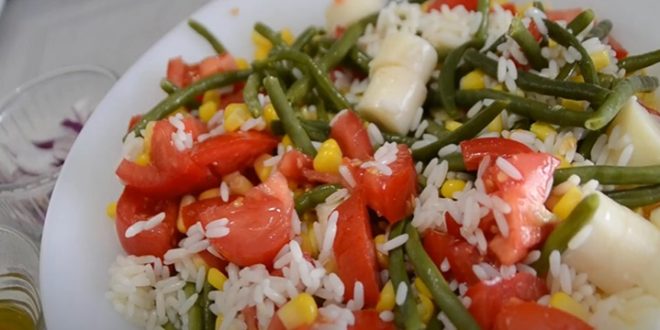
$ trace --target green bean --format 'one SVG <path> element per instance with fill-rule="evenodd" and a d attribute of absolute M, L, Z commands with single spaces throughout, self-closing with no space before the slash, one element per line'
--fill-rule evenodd
<path fill-rule="evenodd" d="M 493 53 L 497 52 L 497 47 L 507 41 L 507 35 L 505 34 L 503 34 L 490 45 L 484 52 L 485 53 L 493 52 Z"/>
<path fill-rule="evenodd" d="M 468 41 L 468 42 L 451 51 L 447 56 L 444 61 L 438 82 L 439 86 L 439 93 L 444 109 L 450 117 L 456 119 L 461 115 L 456 106 L 455 98 L 456 86 L 456 72 L 459 64 L 465 52 L 476 45 L 475 41 Z"/>
<path fill-rule="evenodd" d="M 315 207 L 319 204 L 324 202 L 326 198 L 334 193 L 339 189 L 342 188 L 340 185 L 332 184 L 325 184 L 323 185 L 317 186 L 310 190 L 305 192 L 296 198 L 295 199 L 295 208 L 297 213 L 301 216 L 307 211 Z"/>
<path fill-rule="evenodd" d="M 551 233 L 543 245 L 540 258 L 532 265 L 540 275 L 546 274 L 549 267 L 549 256 L 554 251 L 563 252 L 567 247 L 569 242 L 573 236 L 581 230 L 583 226 L 589 222 L 593 216 L 600 203 L 598 194 L 591 194 L 583 199 L 572 211 L 566 220 L 562 221 Z"/>
<path fill-rule="evenodd" d="M 592 130 L 597 130 L 606 126 L 618 113 L 624 105 L 634 94 L 641 92 L 650 92 L 654 90 L 658 87 L 658 79 L 654 77 L 642 76 L 633 76 L 617 83 L 614 88 L 605 101 L 593 114 L 585 123 L 585 128 Z"/>
<path fill-rule="evenodd" d="M 545 12 L 545 8 L 543 2 L 539 1 L 534 1 L 532 4 L 534 8 L 536 8 L 543 12 Z"/>
<path fill-rule="evenodd" d="M 452 132 L 425 146 L 412 151 L 414 159 L 418 160 L 427 161 L 436 156 L 438 151 L 443 147 L 449 144 L 458 143 L 463 140 L 471 138 L 475 136 L 492 121 L 509 105 L 509 101 L 496 101 L 476 114 L 475 116 L 466 121 L 463 125 Z"/>
<path fill-rule="evenodd" d="M 593 61 L 588 53 L 581 43 L 572 33 L 565 29 L 555 22 L 547 19 L 543 19 L 548 29 L 549 36 L 558 43 L 566 48 L 573 47 L 581 54 L 581 58 L 578 62 L 582 76 L 584 77 L 585 82 L 589 83 L 598 84 L 598 76 Z"/>
<path fill-rule="evenodd" d="M 222 54 L 226 53 L 226 49 L 220 41 L 203 25 L 197 21 L 192 19 L 188 19 L 188 25 L 208 42 L 216 52 L 218 54 Z"/>
<path fill-rule="evenodd" d="M 477 31 L 474 36 L 474 39 L 478 41 L 482 45 L 484 43 L 487 37 L 488 19 L 489 18 L 490 2 L 489 0 L 478 0 L 477 5 L 477 10 L 481 15 L 481 21 Z"/>
<path fill-rule="evenodd" d="M 436 314 L 431 317 L 426 326 L 425 330 L 441 330 L 445 328 L 438 318 L 438 315 Z"/>
<path fill-rule="evenodd" d="M 602 73 L 598 73 L 599 79 L 599 85 L 604 88 L 609 89 L 611 90 L 616 84 L 622 80 L 622 79 L 617 77 L 613 75 Z"/>
<path fill-rule="evenodd" d="M 559 81 L 565 81 L 569 78 L 574 74 L 577 67 L 577 62 L 572 62 L 574 63 L 567 63 L 562 67 L 557 76 L 554 80 Z"/>
<path fill-rule="evenodd" d="M 283 60 L 289 60 L 296 63 L 312 76 L 316 82 L 319 92 L 329 100 L 335 108 L 335 110 L 340 110 L 347 109 L 351 107 L 350 103 L 346 99 L 334 86 L 325 73 L 309 56 L 301 52 L 288 49 L 283 49 L 273 54 L 266 60 L 271 62 Z"/>
<path fill-rule="evenodd" d="M 572 175 L 578 175 L 583 183 L 592 179 L 598 180 L 601 184 L 614 185 L 655 184 L 660 184 L 660 165 L 654 166 L 629 167 L 627 166 L 585 166 L 565 168 L 556 170 L 554 176 L 555 182 L 559 183 L 568 179 Z"/>
<path fill-rule="evenodd" d="M 141 130 L 144 129 L 149 122 L 162 119 L 183 106 L 194 100 L 198 96 L 209 90 L 224 87 L 246 79 L 253 71 L 249 70 L 243 70 L 219 73 L 203 78 L 182 89 L 178 90 L 159 103 L 147 113 L 143 115 L 141 120 L 137 123 L 132 131 L 137 136 L 141 136 Z"/>
<path fill-rule="evenodd" d="M 478 324 L 455 294 L 449 287 L 446 281 L 436 266 L 425 251 L 421 243 L 417 229 L 410 225 L 405 229 L 408 235 L 408 239 L 405 244 L 405 249 L 417 275 L 428 288 L 432 295 L 434 301 L 447 316 L 456 328 L 465 330 L 472 329 L 480 329 Z"/>
<path fill-rule="evenodd" d="M 608 196 L 620 204 L 632 208 L 640 207 L 654 204 L 660 202 L 660 184 L 655 184 L 657 185 L 645 186 L 628 190 L 624 190 L 609 192 L 606 193 Z"/>
<path fill-rule="evenodd" d="M 317 118 L 322 121 L 328 122 L 329 121 L 329 117 L 326 108 L 325 103 L 323 99 L 319 97 L 316 97 L 317 103 L 316 101 L 316 106 Z M 322 140 L 318 140 L 316 141 L 320 141 Z"/>
<path fill-rule="evenodd" d="M 588 9 L 583 11 L 570 22 L 568 23 L 567 27 L 574 35 L 578 35 L 592 23 L 595 17 L 594 10 Z"/>
<path fill-rule="evenodd" d="M 279 81 L 274 77 L 268 76 L 262 81 L 265 87 L 278 116 L 282 122 L 285 130 L 287 134 L 291 139 L 294 145 L 303 152 L 313 157 L 316 155 L 316 150 L 312 144 L 308 135 L 301 125 L 300 121 L 295 114 L 284 93 Z"/>
<path fill-rule="evenodd" d="M 427 132 L 439 138 L 441 138 L 445 136 L 450 133 L 450 131 L 446 129 L 443 125 L 441 125 L 434 120 L 432 119 L 427 119 L 428 127 L 427 125 L 426 132 Z"/>
<path fill-rule="evenodd" d="M 175 326 L 170 322 L 169 321 L 162 327 L 166 330 L 177 330 Z"/>
<path fill-rule="evenodd" d="M 406 267 L 404 259 L 404 247 L 398 247 L 389 251 L 389 273 L 394 290 L 398 290 L 400 283 L 403 283 L 408 289 L 403 305 L 399 305 L 395 306 L 395 320 L 398 327 L 408 330 L 418 330 L 422 328 L 423 324 L 420 318 L 410 280 L 406 271 Z M 404 233 L 405 228 L 407 221 L 401 221 L 393 226 L 389 236 L 390 239 L 397 237 Z"/>
<path fill-rule="evenodd" d="M 385 141 L 388 142 L 392 142 L 400 144 L 405 144 L 409 146 L 409 147 L 417 141 L 415 138 L 406 136 L 402 136 L 385 132 L 381 132 Z"/>
<path fill-rule="evenodd" d="M 309 120 L 299 119 L 302 127 L 308 135 L 311 140 L 316 141 L 324 141 L 329 137 L 330 127 L 326 121 L 320 120 Z M 287 134 L 284 128 L 284 125 L 281 120 L 273 120 L 271 124 L 270 128 L 273 133 L 277 135 L 283 135 Z"/>
<path fill-rule="evenodd" d="M 448 167 L 449 171 L 460 171 L 465 173 L 466 169 L 462 154 L 458 152 L 455 152 L 440 158 L 440 162 L 444 161 L 445 159 L 448 163 Z"/>
<path fill-rule="evenodd" d="M 593 131 L 588 131 L 584 139 L 580 143 L 578 147 L 577 152 L 581 154 L 585 159 L 589 159 L 591 156 L 591 151 L 594 145 L 602 133 L 603 129 L 599 130 Z"/>
<path fill-rule="evenodd" d="M 628 74 L 650 66 L 660 62 L 660 50 L 656 50 L 647 53 L 631 56 L 626 57 L 618 63 L 620 68 L 625 69 Z"/>
<path fill-rule="evenodd" d="M 613 26 L 611 21 L 607 19 L 600 21 L 591 29 L 591 31 L 587 35 L 585 39 L 596 38 L 603 40 L 608 36 L 611 31 Z"/>
<path fill-rule="evenodd" d="M 201 295 L 199 299 L 201 308 L 202 308 L 203 320 L 204 330 L 215 330 L 215 321 L 216 317 L 211 310 L 209 306 L 213 303 L 209 297 L 209 293 L 214 289 L 208 281 L 205 281 Z"/>
<path fill-rule="evenodd" d="M 163 78 L 160 83 L 160 86 L 163 91 L 169 95 L 174 93 L 175 92 L 179 89 L 173 82 L 166 78 Z"/>
<path fill-rule="evenodd" d="M 257 22 L 254 27 L 254 30 L 259 34 L 265 38 L 270 41 L 274 48 L 289 48 L 286 44 L 282 39 L 279 33 L 278 33 L 273 30 L 268 26 L 261 22 Z"/>
<path fill-rule="evenodd" d="M 316 27 L 310 26 L 301 33 L 295 40 L 291 46 L 292 49 L 301 51 L 314 37 L 318 33 L 318 29 Z"/>
<path fill-rule="evenodd" d="M 509 30 L 509 35 L 514 39 L 528 59 L 532 67 L 536 70 L 540 70 L 548 66 L 548 61 L 541 55 L 541 48 L 535 38 L 523 24 L 520 18 L 514 18 L 511 23 Z"/>
<path fill-rule="evenodd" d="M 607 95 L 609 91 L 597 85 L 593 84 L 580 83 L 569 81 L 559 81 L 543 77 L 524 71 L 518 71 L 518 78 L 516 81 L 517 86 L 524 90 L 554 96 L 577 100 L 586 100 L 592 102 L 596 102 L 603 101 Z M 480 69 L 490 76 L 497 77 L 498 63 L 489 57 L 474 50 L 469 50 L 465 52 L 464 58 L 466 62 Z"/>
<path fill-rule="evenodd" d="M 202 308 L 196 303 L 188 310 L 188 330 L 203 330 L 204 326 L 203 321 Z M 195 294 L 195 283 L 187 283 L 184 288 L 184 292 L 188 298 Z M 196 302 L 200 299 L 198 297 Z"/>
<path fill-rule="evenodd" d="M 253 117 L 256 118 L 260 116 L 262 112 L 261 104 L 258 98 L 258 94 L 262 79 L 262 75 L 257 72 L 251 74 L 248 78 L 243 90 L 243 95 L 244 101 Z"/>
<path fill-rule="evenodd" d="M 508 100 L 511 102 L 507 108 L 510 112 L 539 121 L 562 126 L 582 127 L 587 119 L 591 118 L 591 114 L 587 112 L 580 112 L 569 110 L 560 106 L 551 106 L 542 102 L 529 99 L 504 92 L 492 90 L 461 90 L 457 92 L 457 103 L 462 106 L 469 107 L 480 100 L 487 98 L 501 100 Z"/>
<path fill-rule="evenodd" d="M 365 53 L 361 51 L 358 47 L 354 46 L 350 51 L 348 55 L 352 63 L 365 74 L 369 74 L 369 65 L 371 58 Z"/>

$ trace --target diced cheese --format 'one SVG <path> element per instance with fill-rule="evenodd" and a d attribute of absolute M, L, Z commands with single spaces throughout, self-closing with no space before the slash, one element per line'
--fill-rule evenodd
<path fill-rule="evenodd" d="M 386 1 L 384 0 L 332 0 L 325 13 L 327 30 L 331 33 L 335 32 L 337 28 L 345 28 L 349 25 L 373 13 L 377 12 L 385 5 Z"/>
<path fill-rule="evenodd" d="M 425 82 L 429 79 L 438 61 L 437 52 L 429 42 L 422 38 L 411 33 L 401 32 L 397 32 L 389 35 L 384 39 L 377 55 L 370 64 L 371 75 L 382 67 L 399 66 L 408 69 L 416 74 L 419 79 Z"/>
<path fill-rule="evenodd" d="M 634 147 L 628 166 L 637 166 L 660 165 L 660 120 L 656 117 L 652 116 L 643 106 L 638 103 L 636 97 L 632 97 L 613 121 L 610 127 L 620 126 L 622 130 L 631 138 L 631 142 Z M 625 148 L 615 151 L 613 157 L 608 157 L 615 162 L 619 159 L 620 154 Z"/>

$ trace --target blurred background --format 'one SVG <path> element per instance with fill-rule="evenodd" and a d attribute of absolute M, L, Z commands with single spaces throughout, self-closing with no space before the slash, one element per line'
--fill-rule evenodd
<path fill-rule="evenodd" d="M 178 23 L 209 0 L 0 0 L 0 63 L 0 96 L 5 95 L 24 82 L 46 72 L 65 66 L 77 64 L 96 64 L 111 70 L 119 76 L 125 72 L 131 64 L 155 42 Z"/>

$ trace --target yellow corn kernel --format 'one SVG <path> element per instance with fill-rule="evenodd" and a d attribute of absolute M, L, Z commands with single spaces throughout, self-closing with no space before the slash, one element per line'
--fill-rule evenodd
<path fill-rule="evenodd" d="M 293 143 L 291 139 L 288 135 L 284 135 L 281 141 L 282 144 L 286 147 L 293 146 Z"/>
<path fill-rule="evenodd" d="M 257 32 L 258 31 L 253 30 L 251 35 L 251 39 L 254 45 L 258 47 L 272 47 L 272 45 L 270 41 L 266 38 Z"/>
<path fill-rule="evenodd" d="M 585 81 L 584 82 L 584 77 L 581 75 L 579 74 L 575 76 L 570 80 L 574 82 L 584 83 Z"/>
<path fill-rule="evenodd" d="M 573 315 L 581 319 L 586 322 L 589 318 L 589 314 L 586 308 L 580 304 L 567 294 L 563 292 L 556 292 L 551 296 L 549 304 L 552 307 L 556 308 Z"/>
<path fill-rule="evenodd" d="M 254 55 L 255 60 L 263 60 L 267 58 L 270 51 L 270 48 L 267 48 L 259 47 L 255 50 Z"/>
<path fill-rule="evenodd" d="M 277 315 L 286 329 L 294 329 L 303 326 L 313 324 L 318 315 L 318 308 L 314 299 L 310 294 L 306 293 L 299 294 L 284 305 L 277 311 Z"/>
<path fill-rule="evenodd" d="M 318 119 L 317 114 L 317 112 L 310 107 L 308 106 L 301 108 L 301 115 L 303 119 L 308 120 L 316 120 Z"/>
<path fill-rule="evenodd" d="M 268 166 L 264 165 L 264 162 L 273 157 L 267 154 L 263 154 L 256 159 L 254 163 L 254 168 L 257 175 L 262 182 L 266 181 L 270 175 L 272 171 L 272 166 Z"/>
<path fill-rule="evenodd" d="M 552 39 L 550 38 L 548 38 L 548 47 L 550 48 L 554 48 L 558 46 L 558 43 Z"/>
<path fill-rule="evenodd" d="M 207 101 L 202 104 L 199 108 L 199 117 L 202 122 L 207 123 L 210 121 L 217 112 L 217 105 L 218 104 L 213 101 Z"/>
<path fill-rule="evenodd" d="M 136 165 L 145 166 L 149 165 L 150 161 L 150 157 L 148 153 L 144 152 L 143 151 L 135 160 Z"/>
<path fill-rule="evenodd" d="M 377 261 L 380 267 L 384 269 L 387 269 L 389 264 L 387 254 L 385 254 L 377 250 Z M 376 246 L 384 244 L 387 240 L 386 236 L 382 234 L 381 234 L 374 237 L 374 242 Z"/>
<path fill-rule="evenodd" d="M 584 111 L 586 108 L 586 102 L 584 101 L 568 99 L 561 98 L 561 105 L 566 108 L 570 110 L 577 111 Z"/>
<path fill-rule="evenodd" d="M 219 197 L 220 195 L 220 189 L 218 188 L 212 188 L 207 190 L 206 190 L 199 194 L 198 198 L 199 200 L 203 200 L 212 198 Z"/>
<path fill-rule="evenodd" d="M 459 85 L 461 90 L 466 90 L 485 89 L 485 74 L 480 70 L 473 70 L 463 77 L 461 79 Z"/>
<path fill-rule="evenodd" d="M 186 226 L 183 220 L 182 211 L 182 209 L 186 206 L 191 204 L 196 201 L 195 197 L 191 195 L 184 195 L 181 200 L 180 202 L 178 215 L 177 220 L 177 230 L 181 233 L 185 234 L 186 233 L 188 228 Z"/>
<path fill-rule="evenodd" d="M 422 3 L 421 8 L 422 12 L 429 12 L 430 5 L 434 2 L 432 1 L 426 1 Z"/>
<path fill-rule="evenodd" d="M 230 193 L 238 195 L 245 195 L 249 190 L 253 188 L 253 186 L 249 179 L 248 179 L 239 172 L 237 171 L 224 176 L 223 181 L 227 183 L 228 187 L 229 187 Z"/>
<path fill-rule="evenodd" d="M 561 144 L 557 147 L 556 151 L 561 155 L 565 155 L 567 153 L 572 150 L 575 150 L 577 147 L 577 140 L 573 134 L 567 134 L 562 140 Z"/>
<path fill-rule="evenodd" d="M 428 288 L 419 277 L 416 277 L 414 281 L 414 285 L 416 289 L 419 294 L 425 296 L 430 299 L 432 298 L 432 294 Z"/>
<path fill-rule="evenodd" d="M 533 123 L 532 123 L 530 127 L 530 131 L 535 134 L 538 139 L 542 141 L 545 141 L 547 137 L 551 135 L 552 134 L 556 134 L 557 133 L 553 126 L 547 123 L 546 123 L 538 121 Z"/>
<path fill-rule="evenodd" d="M 605 49 L 601 51 L 590 54 L 590 56 L 594 64 L 595 69 L 598 71 L 610 65 L 610 58 L 609 54 Z"/>
<path fill-rule="evenodd" d="M 560 198 L 556 205 L 552 208 L 552 212 L 559 218 L 562 220 L 565 220 L 581 200 L 582 198 L 582 194 L 581 190 L 577 187 L 572 187 Z"/>
<path fill-rule="evenodd" d="M 231 132 L 237 131 L 241 126 L 246 121 L 251 118 L 251 115 L 246 104 L 244 103 L 234 103 L 227 105 L 224 111 L 224 126 L 226 131 Z"/>
<path fill-rule="evenodd" d="M 421 319 L 424 324 L 428 323 L 434 315 L 434 307 L 433 303 L 429 297 L 423 295 L 419 295 L 418 298 L 419 301 L 417 305 L 417 309 Z"/>
<path fill-rule="evenodd" d="M 518 4 L 515 4 L 516 12 L 518 16 L 524 16 L 527 10 L 531 8 L 533 6 L 533 2 L 529 1 L 531 2 L 526 2 Z"/>
<path fill-rule="evenodd" d="M 656 114 L 660 115 L 660 114 L 659 110 L 660 106 L 658 103 L 655 92 L 651 92 L 647 93 L 637 93 L 636 95 L 640 103 L 641 103 L 654 111 L 655 111 Z"/>
<path fill-rule="evenodd" d="M 501 132 L 503 129 L 503 124 L 502 117 L 503 116 L 499 115 L 493 119 L 486 127 L 487 132 Z"/>
<path fill-rule="evenodd" d="M 107 204 L 106 209 L 106 213 L 109 218 L 114 219 L 116 218 L 116 214 L 117 204 L 116 202 L 111 202 Z"/>
<path fill-rule="evenodd" d="M 241 70 L 248 69 L 250 66 L 249 62 L 244 58 L 243 58 L 240 57 L 235 59 L 236 65 L 239 70 Z"/>
<path fill-rule="evenodd" d="M 208 271 L 207 276 L 207 280 L 211 286 L 218 290 L 223 290 L 224 285 L 227 280 L 227 279 L 226 275 L 216 268 L 210 268 Z"/>
<path fill-rule="evenodd" d="M 281 31 L 280 35 L 283 41 L 289 46 L 293 44 L 295 40 L 295 37 L 289 28 L 283 28 Z"/>
<path fill-rule="evenodd" d="M 223 314 L 219 314 L 218 316 L 217 314 L 215 325 L 215 330 L 220 330 L 222 326 L 222 324 L 224 319 Z"/>
<path fill-rule="evenodd" d="M 453 198 L 454 194 L 461 191 L 465 188 L 466 184 L 466 182 L 462 180 L 458 179 L 447 179 L 443 184 L 440 189 L 441 194 L 446 198 Z"/>
<path fill-rule="evenodd" d="M 452 120 L 447 120 L 445 123 L 445 128 L 450 131 L 453 131 L 457 129 L 462 126 L 462 123 Z"/>
<path fill-rule="evenodd" d="M 493 89 L 497 91 L 504 91 L 504 85 L 500 83 L 497 83 L 497 84 L 493 86 Z"/>
<path fill-rule="evenodd" d="M 215 105 L 220 104 L 221 96 L 218 90 L 208 90 L 210 91 L 206 91 L 203 95 L 202 103 L 206 103 L 210 101 L 214 102 L 217 104 Z"/>
<path fill-rule="evenodd" d="M 490 2 L 490 7 L 493 8 L 497 5 L 501 5 L 500 6 L 508 3 L 510 1 L 508 0 L 495 0 Z"/>
<path fill-rule="evenodd" d="M 335 273 L 337 270 L 337 264 L 335 259 L 333 258 L 329 258 L 323 265 L 327 272 L 330 273 Z"/>
<path fill-rule="evenodd" d="M 274 120 L 279 120 L 279 118 L 276 111 L 275 112 L 274 106 L 270 103 L 269 103 L 263 107 L 263 118 L 267 125 L 269 127 Z"/>
<path fill-rule="evenodd" d="M 380 292 L 379 299 L 376 306 L 376 311 L 380 312 L 394 309 L 395 303 L 395 294 L 393 285 L 391 281 L 388 281 L 384 286 Z"/>
<path fill-rule="evenodd" d="M 302 229 L 302 240 L 301 247 L 302 251 L 307 253 L 314 258 L 318 255 L 319 251 L 317 242 L 314 233 L 313 228 L 313 224 L 310 222 L 303 222 Z"/>
<path fill-rule="evenodd" d="M 313 166 L 315 171 L 326 173 L 338 173 L 338 169 L 342 162 L 342 152 L 337 142 L 333 139 L 329 139 L 322 143 L 313 161 Z"/>
<path fill-rule="evenodd" d="M 570 162 L 563 156 L 559 155 L 555 155 L 560 161 L 558 168 L 567 168 L 572 166 Z"/>
<path fill-rule="evenodd" d="M 145 154 L 150 155 L 151 148 L 152 142 L 153 130 L 156 122 L 154 121 L 150 121 L 145 128 L 143 135 L 144 142 L 144 146 L 143 146 Z"/>

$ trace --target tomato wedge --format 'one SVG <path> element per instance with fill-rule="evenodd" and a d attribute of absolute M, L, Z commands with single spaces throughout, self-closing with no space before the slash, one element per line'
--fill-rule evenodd
<path fill-rule="evenodd" d="M 267 133 L 256 131 L 241 132 L 237 132 L 227 133 L 210 138 L 193 146 L 191 153 L 192 160 L 202 166 L 211 166 L 216 175 L 223 176 L 231 173 L 235 171 L 239 171 L 253 164 L 256 158 L 265 153 L 269 153 L 276 148 L 278 142 L 275 137 Z"/>
<path fill-rule="evenodd" d="M 361 176 L 359 185 L 363 187 L 368 206 L 391 223 L 395 223 L 402 220 L 409 215 L 412 214 L 414 199 L 417 193 L 417 177 L 411 153 L 408 147 L 404 145 L 398 145 L 397 157 L 396 160 L 388 165 L 392 171 L 392 175 L 384 175 L 377 170 L 372 168 L 366 170 Z"/>
<path fill-rule="evenodd" d="M 509 232 L 507 237 L 497 234 L 489 244 L 489 248 L 502 264 L 511 265 L 523 259 L 531 248 L 540 243 L 547 232 L 544 228 L 548 224 L 542 215 L 550 213 L 545 208 L 544 203 L 550 193 L 548 188 L 552 183 L 554 171 L 559 164 L 559 160 L 547 153 L 523 153 L 503 158 L 516 168 L 523 178 L 516 180 L 506 175 L 494 161 L 486 170 L 482 178 L 487 191 L 498 196 L 511 207 L 511 212 L 505 215 L 508 224 Z"/>
<path fill-rule="evenodd" d="M 522 153 L 529 153 L 533 152 L 529 147 L 517 141 L 503 138 L 477 138 L 475 139 L 467 140 L 460 142 L 460 147 L 466 169 L 469 171 L 477 170 L 482 159 L 489 155 L 492 161 L 497 157 L 517 154 Z"/>
<path fill-rule="evenodd" d="M 586 330 L 593 329 L 592 327 L 580 319 L 559 309 L 544 306 L 534 302 L 521 302 L 517 303 L 513 302 L 505 305 L 497 316 L 495 320 L 494 330 L 526 330 L 530 329 L 541 330 Z"/>
<path fill-rule="evenodd" d="M 570 8 L 568 9 L 562 9 L 546 10 L 546 15 L 549 20 L 556 21 L 564 21 L 568 23 L 578 16 L 583 10 L 580 8 Z"/>
<path fill-rule="evenodd" d="M 297 150 L 293 149 L 285 153 L 279 163 L 278 166 L 279 171 L 289 180 L 297 183 L 301 183 L 306 180 L 303 171 L 306 169 L 312 170 L 313 166 L 313 161 L 311 157 Z"/>
<path fill-rule="evenodd" d="M 373 156 L 374 151 L 366 129 L 361 120 L 355 112 L 349 110 L 341 113 L 335 118 L 331 128 L 330 136 L 338 142 L 344 156 L 353 159 L 367 160 Z"/>
<path fill-rule="evenodd" d="M 446 258 L 450 266 L 449 272 L 458 282 L 470 285 L 479 282 L 479 280 L 473 271 L 473 265 L 482 262 L 484 258 L 480 254 L 475 246 L 471 245 L 464 241 L 448 234 L 433 230 L 428 230 L 423 237 L 423 245 L 425 250 L 433 261 L 439 268 Z"/>
<path fill-rule="evenodd" d="M 176 87 L 183 88 L 189 85 L 193 80 L 197 78 L 199 74 L 199 68 L 195 65 L 190 65 L 186 64 L 180 56 L 169 60 L 167 70 L 167 79 L 173 83 Z"/>
<path fill-rule="evenodd" d="M 353 298 L 354 285 L 359 280 L 364 286 L 364 300 L 366 308 L 376 306 L 379 296 L 379 283 L 375 250 L 367 209 L 363 198 L 359 191 L 354 191 L 350 198 L 345 201 L 336 208 L 339 216 L 337 223 L 337 231 L 333 246 L 333 250 L 337 265 L 337 273 L 345 287 L 345 300 L 347 301 Z"/>
<path fill-rule="evenodd" d="M 176 246 L 177 241 L 176 232 L 176 221 L 178 213 L 178 199 L 161 199 L 149 197 L 127 186 L 122 193 L 117 203 L 115 227 L 120 242 L 127 254 L 140 256 L 147 255 L 152 255 L 156 257 L 162 257 L 166 251 Z M 155 227 L 151 229 L 143 231 L 132 237 L 127 238 L 125 234 L 127 229 L 138 221 L 144 221 L 162 212 L 166 213 L 163 221 Z"/>
<path fill-rule="evenodd" d="M 355 318 L 355 323 L 347 328 L 350 330 L 392 330 L 396 329 L 393 322 L 387 322 L 380 319 L 379 314 L 376 310 L 361 310 L 353 313 Z"/>
<path fill-rule="evenodd" d="M 230 54 L 226 53 L 218 55 L 210 56 L 203 59 L 199 64 L 199 77 L 203 78 L 211 75 L 217 73 L 229 71 L 237 69 L 236 61 Z"/>
<path fill-rule="evenodd" d="M 272 264 L 273 259 L 282 247 L 289 242 L 292 233 L 291 228 L 291 216 L 293 208 L 293 199 L 286 180 L 281 174 L 276 172 L 271 175 L 267 181 L 249 191 L 244 198 L 240 198 L 229 204 L 213 206 L 199 214 L 200 219 L 205 228 L 210 222 L 224 218 L 228 219 L 229 234 L 222 237 L 210 239 L 212 245 L 227 260 L 243 267 L 261 263 L 268 265 Z"/>
<path fill-rule="evenodd" d="M 181 210 L 181 215 L 185 228 L 189 228 L 196 223 L 200 221 L 200 215 L 202 212 L 224 206 L 232 202 L 237 198 L 234 195 L 228 202 L 224 202 L 220 197 L 216 197 L 207 199 L 199 200 L 185 206 Z"/>
<path fill-rule="evenodd" d="M 611 36 L 609 36 L 608 39 L 608 43 L 610 46 L 615 52 L 615 56 L 619 61 L 622 60 L 628 56 L 628 52 L 622 45 L 618 40 Z"/>
<path fill-rule="evenodd" d="M 471 303 L 468 309 L 475 319 L 483 329 L 492 329 L 496 317 L 504 305 L 513 298 L 515 298 L 525 301 L 535 301 L 549 292 L 544 281 L 533 275 L 528 273 L 518 273 L 514 277 L 493 282 L 480 282 L 469 287 L 465 295 L 471 298 Z"/>
<path fill-rule="evenodd" d="M 460 5 L 464 7 L 469 11 L 477 11 L 477 6 L 478 0 L 436 0 L 429 5 L 428 10 L 435 10 L 439 11 L 443 5 L 447 5 L 450 9 Z"/>

